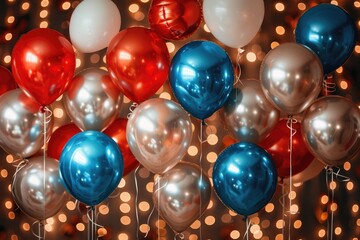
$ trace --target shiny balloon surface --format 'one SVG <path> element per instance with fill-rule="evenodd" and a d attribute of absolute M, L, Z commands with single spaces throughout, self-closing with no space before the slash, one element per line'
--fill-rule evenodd
<path fill-rule="evenodd" d="M 90 206 L 95 206 L 107 198 L 117 187 L 122 177 L 123 171 L 123 160 L 121 152 L 117 144 L 109 137 L 101 132 L 93 131 L 86 131 L 77 134 L 70 139 L 65 146 L 60 158 L 59 170 L 62 181 L 68 192 L 78 200 Z"/>
<path fill-rule="evenodd" d="M 202 213 L 206 210 L 211 198 L 211 186 L 209 178 L 202 172 L 198 165 L 191 163 L 181 162 L 157 179 L 154 187 L 153 200 L 154 204 L 157 208 L 161 216 L 175 232 L 180 233 L 184 231 L 196 220 L 200 217 Z"/>
<path fill-rule="evenodd" d="M 261 85 L 266 97 L 280 110 L 291 115 L 297 114 L 305 110 L 318 96 L 321 90 L 323 78 L 323 72 L 321 63 L 317 55 L 304 46 L 294 43 L 285 43 L 271 50 L 265 57 L 261 65 L 260 74 Z"/>
<path fill-rule="evenodd" d="M 341 165 L 347 161 L 351 161 L 359 157 L 360 147 L 360 111 L 356 105 L 346 98 L 338 96 L 327 96 L 319 99 L 313 103 L 305 113 L 302 123 L 303 135 L 308 148 L 318 160 L 322 161 L 325 165 L 332 166 L 337 166 Z"/>
<path fill-rule="evenodd" d="M 257 212 L 265 206 L 271 199 L 275 192 L 277 183 L 277 175 L 276 168 L 269 154 L 263 149 L 255 144 L 246 142 L 242 142 L 231 145 L 222 152 L 220 154 L 214 165 L 213 173 L 214 189 L 220 199 L 228 208 L 245 217 Z"/>
<path fill-rule="evenodd" d="M 108 72 L 97 68 L 90 68 L 81 72 L 73 79 L 64 95 L 64 105 L 69 116 L 78 127 L 84 131 L 89 130 L 103 131 L 107 127 L 118 117 L 121 107 L 123 96 L 112 81 Z"/>
<path fill-rule="evenodd" d="M 280 113 L 266 98 L 263 92 L 259 80 L 241 80 L 231 92 L 229 97 L 223 107 L 222 115 L 227 127 L 235 138 L 236 138 L 240 141 L 252 142 L 256 143 L 260 141 L 269 134 L 271 130 L 277 123 L 279 119 Z"/>
<path fill-rule="evenodd" d="M 226 53 L 221 47 L 214 43 L 209 41 L 193 41 L 188 43 L 178 50 L 171 63 L 170 76 L 170 82 L 174 95 L 185 110 L 198 119 L 206 119 L 223 106 L 231 91 L 234 81 L 234 76 L 233 67 L 230 59 Z"/>
<path fill-rule="evenodd" d="M 55 215 L 63 206 L 64 208 L 68 197 L 59 177 L 58 167 L 58 163 L 54 158 L 46 157 L 44 166 L 44 161 L 43 156 L 28 158 L 26 165 L 22 166 L 18 172 L 14 176 L 12 184 L 12 193 L 15 201 L 22 211 L 31 217 L 40 220 L 44 220 Z"/>
<path fill-rule="evenodd" d="M 185 154 L 190 144 L 192 136 L 191 119 L 181 106 L 170 100 L 155 98 L 146 101 L 139 105 L 131 115 L 127 125 L 126 134 L 128 143 L 132 152 L 138 161 L 147 169 L 154 173 L 163 174 L 177 164 Z"/>
<path fill-rule="evenodd" d="M 356 43 L 357 33 L 355 22 L 345 10 L 333 4 L 320 4 L 309 9 L 302 15 L 298 21 L 295 32 L 296 42 L 305 45 L 314 51 L 320 58 L 324 69 L 324 73 L 330 73 L 345 63 L 353 51 Z"/>
<path fill-rule="evenodd" d="M 20 89 L 14 89 L 0 96 L 0 144 L 3 149 L 10 154 L 18 156 L 22 158 L 30 157 L 40 150 L 44 143 L 44 119 L 46 122 L 46 140 L 50 137 L 53 125 L 53 117 L 51 117 L 46 113 L 40 112 L 40 105 L 27 95 Z M 47 114 L 45 120 L 43 114 Z"/>

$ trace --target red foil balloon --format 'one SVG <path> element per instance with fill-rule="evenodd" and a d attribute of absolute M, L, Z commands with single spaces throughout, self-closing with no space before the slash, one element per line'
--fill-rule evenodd
<path fill-rule="evenodd" d="M 71 123 L 70 124 L 64 125 L 55 130 L 52 134 L 48 143 L 47 155 L 52 158 L 59 160 L 63 149 L 65 145 L 68 141 L 73 136 L 81 131 L 75 124 Z"/>
<path fill-rule="evenodd" d="M 21 88 L 37 101 L 41 105 L 48 105 L 55 101 L 65 90 L 69 82 L 73 77 L 75 69 L 75 54 L 71 44 L 62 34 L 54 30 L 46 28 L 41 28 L 30 31 L 22 36 L 15 45 L 12 54 L 12 69 L 15 80 Z"/>
<path fill-rule="evenodd" d="M 128 145 L 128 143 L 126 137 L 126 133 L 127 119 L 123 119 L 122 118 L 115 120 L 104 132 L 104 133 L 112 138 L 118 145 L 121 150 L 124 161 L 124 171 L 123 176 L 125 176 L 133 170 L 139 165 L 139 163 L 134 156 L 131 151 Z"/>
<path fill-rule="evenodd" d="M 277 169 L 278 175 L 280 178 L 289 177 L 290 173 L 290 154 L 289 150 L 290 136 L 290 130 L 287 125 L 287 119 L 281 119 L 266 138 L 258 144 L 263 148 L 271 155 Z M 292 136 L 292 174 L 294 175 L 304 170 L 312 161 L 314 157 L 307 149 L 301 134 L 301 124 L 297 122 L 292 124 L 293 129 L 297 132 Z"/>
<path fill-rule="evenodd" d="M 158 33 L 162 37 L 166 39 L 173 40 L 178 40 L 183 39 L 189 36 L 196 31 L 200 24 L 202 19 L 202 10 L 201 5 L 198 0 L 153 0 L 149 10 L 148 17 L 151 29 Z"/>
<path fill-rule="evenodd" d="M 1 95 L 10 90 L 17 88 L 17 85 L 10 71 L 6 68 L 2 66 L 0 66 L 0 95 Z"/>
<path fill-rule="evenodd" d="M 114 82 L 119 88 L 122 93 L 134 102 L 140 103 L 155 94 L 157 90 L 161 87 L 167 78 L 169 70 L 170 58 L 167 47 L 163 39 L 159 37 L 156 33 L 149 29 L 141 27 L 132 27 L 121 31 L 113 38 L 109 45 L 106 56 L 108 68 L 111 76 Z"/>

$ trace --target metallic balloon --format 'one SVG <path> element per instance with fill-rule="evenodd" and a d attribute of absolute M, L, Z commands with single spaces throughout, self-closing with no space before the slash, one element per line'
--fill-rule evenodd
<path fill-rule="evenodd" d="M 260 75 L 261 85 L 266 97 L 280 110 L 288 114 L 293 115 L 304 111 L 318 96 L 321 90 L 323 77 L 323 72 L 321 63 L 318 57 L 310 50 L 304 46 L 294 43 L 286 43 L 280 45 L 268 53 L 263 60 L 260 71 Z"/>
<path fill-rule="evenodd" d="M 161 176 L 156 179 L 153 196 L 153 201 L 161 216 L 175 232 L 180 233 L 186 230 L 193 222 L 199 218 L 206 209 L 210 201 L 211 195 L 211 186 L 209 178 L 202 172 L 199 166 L 192 163 L 181 162 Z"/>
<path fill-rule="evenodd" d="M 153 173 L 162 174 L 176 165 L 184 156 L 191 141 L 192 135 L 192 130 L 190 117 L 181 107 L 181 106 L 170 100 L 155 98 L 146 101 L 139 105 L 131 115 L 127 125 L 126 134 L 127 140 L 131 150 L 135 157 L 142 165 Z"/>
<path fill-rule="evenodd" d="M 122 95 L 116 86 L 112 81 L 109 74 L 103 70 L 95 68 L 90 68 L 81 72 L 73 79 L 64 95 L 64 102 L 68 115 L 77 126 L 84 131 L 87 130 L 93 130 L 102 131 L 114 121 L 118 116 L 122 102 Z"/>
<path fill-rule="evenodd" d="M 322 62 L 325 73 L 330 73 L 345 63 L 345 62 L 353 52 L 356 42 L 357 34 L 357 29 L 354 21 L 350 15 L 343 9 L 332 4 L 320 4 L 309 9 L 300 17 L 296 27 L 295 35 L 297 42 L 306 46 L 313 50 L 318 55 Z"/>
<path fill-rule="evenodd" d="M 213 172 L 214 189 L 218 196 L 227 207 L 237 213 L 245 216 L 246 217 L 257 212 L 269 202 L 275 192 L 277 183 L 277 174 L 275 166 L 269 154 L 263 149 L 255 144 L 246 142 L 241 142 L 232 145 L 224 150 L 219 156 L 214 165 Z"/>
<path fill-rule="evenodd" d="M 278 122 L 280 114 L 278 110 L 267 100 L 262 91 L 259 80 L 241 80 L 241 82 L 232 90 L 228 99 L 224 104 L 222 113 L 225 123 L 232 134 L 236 138 L 240 141 L 252 142 L 256 143 L 262 140 L 265 136 L 269 134 L 271 130 Z"/>
<path fill-rule="evenodd" d="M 45 160 L 45 167 L 43 156 L 28 158 L 26 165 L 19 167 L 19 169 L 13 177 L 12 190 L 13 197 L 16 203 L 22 211 L 31 217 L 40 220 L 44 220 L 55 215 L 65 204 L 68 196 L 60 180 L 58 169 L 58 161 L 47 156 Z"/>
<path fill-rule="evenodd" d="M 6 68 L 0 65 L 0 95 L 4 94 L 6 92 L 17 88 L 17 85 L 15 81 L 11 72 Z"/>
<path fill-rule="evenodd" d="M 306 112 L 302 123 L 303 135 L 306 141 L 307 146 L 314 156 L 328 166 L 337 166 L 341 165 L 347 161 L 353 160 L 359 156 L 360 148 L 360 109 L 349 100 L 343 97 L 337 96 L 327 96 L 319 99 L 312 104 Z"/>
<path fill-rule="evenodd" d="M 195 32 L 198 28 L 201 22 L 202 18 L 202 10 L 201 3 L 197 0 L 153 0 L 150 6 L 148 16 L 150 26 L 152 30 L 159 34 L 162 38 L 172 40 L 178 40 L 183 39 L 188 37 Z"/>
<path fill-rule="evenodd" d="M 184 109 L 196 118 L 204 120 L 210 116 L 216 111 L 221 108 L 227 99 L 231 91 L 234 80 L 234 76 L 233 67 L 230 59 L 226 53 L 221 47 L 214 43 L 209 41 L 194 41 L 187 44 L 178 50 L 171 63 L 170 76 L 170 81 L 171 87 L 175 96 Z"/>
<path fill-rule="evenodd" d="M 117 187 L 123 175 L 123 158 L 120 150 L 117 144 L 109 137 L 103 133 L 95 131 L 86 131 L 77 134 L 70 139 L 65 146 L 60 158 L 59 170 L 61 179 L 68 192 L 78 200 L 90 206 L 95 206 L 107 198 Z"/>
<path fill-rule="evenodd" d="M 40 105 L 27 95 L 20 89 L 13 89 L 0 96 L 0 144 L 3 149 L 10 154 L 16 155 L 22 158 L 25 158 L 33 155 L 40 150 L 44 142 L 44 113 L 40 112 Z M 46 140 L 49 138 L 52 131 L 53 123 L 53 118 L 48 116 L 46 119 Z"/>

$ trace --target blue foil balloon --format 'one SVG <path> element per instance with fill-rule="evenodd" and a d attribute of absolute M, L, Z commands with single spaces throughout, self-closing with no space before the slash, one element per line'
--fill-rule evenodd
<path fill-rule="evenodd" d="M 116 142 L 103 133 L 96 131 L 86 131 L 74 135 L 66 144 L 60 157 L 59 171 L 62 182 L 68 192 L 78 200 L 90 206 L 95 206 L 107 198 L 117 187 L 122 177 L 124 164 L 121 152 Z"/>
<path fill-rule="evenodd" d="M 231 60 L 223 49 L 215 43 L 207 41 L 193 41 L 183 46 L 176 54 L 172 60 L 170 71 L 170 83 L 175 96 L 184 109 L 197 118 L 203 120 L 209 117 L 223 105 L 231 92 L 234 81 L 234 73 Z"/>
<path fill-rule="evenodd" d="M 246 217 L 257 212 L 265 206 L 271 199 L 275 192 L 277 183 L 277 175 L 276 168 L 269 154 L 263 149 L 255 144 L 247 142 L 239 142 L 225 149 L 219 156 L 215 163 L 213 170 L 213 179 L 215 191 L 223 203 L 230 209 L 237 213 Z"/>
<path fill-rule="evenodd" d="M 319 4 L 305 12 L 300 18 L 297 24 L 295 34 L 297 43 L 303 44 L 313 50 L 319 57 L 322 63 L 324 69 L 324 73 L 329 73 L 335 70 L 342 65 L 343 65 L 352 53 L 356 43 L 356 27 L 354 22 L 350 15 L 346 11 L 339 7 L 332 4 Z"/>

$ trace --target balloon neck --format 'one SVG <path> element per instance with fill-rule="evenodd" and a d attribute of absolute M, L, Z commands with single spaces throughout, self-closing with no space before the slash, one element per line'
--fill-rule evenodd
<path fill-rule="evenodd" d="M 45 107 L 44 105 L 40 107 L 40 111 L 41 113 L 45 113 L 46 109 L 46 105 Z"/>
<path fill-rule="evenodd" d="M 202 124 L 203 126 L 207 126 L 207 125 L 204 119 L 202 119 Z"/>
<path fill-rule="evenodd" d="M 282 185 L 284 184 L 284 178 L 282 176 L 279 180 L 279 184 Z"/>
<path fill-rule="evenodd" d="M 244 216 L 242 220 L 245 222 L 247 222 L 248 216 Z"/>

